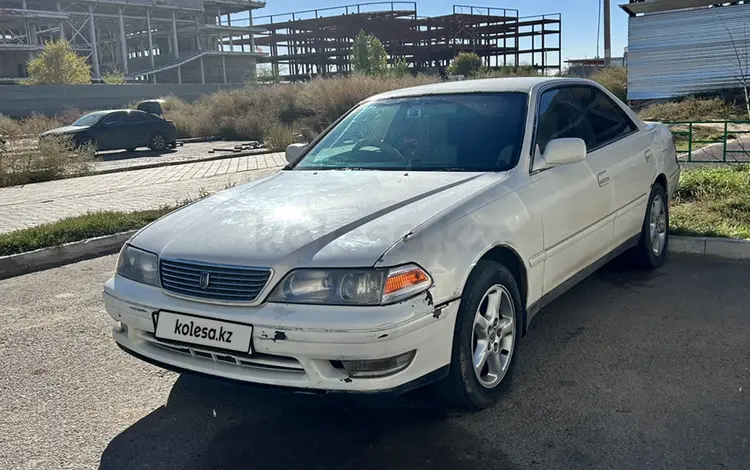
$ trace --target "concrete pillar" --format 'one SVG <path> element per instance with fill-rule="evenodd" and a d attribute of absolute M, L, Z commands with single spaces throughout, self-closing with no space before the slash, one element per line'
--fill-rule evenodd
<path fill-rule="evenodd" d="M 204 62 L 204 61 L 203 57 L 200 57 L 200 67 L 201 79 L 201 83 L 204 84 L 206 83 L 205 79 Z"/>
<path fill-rule="evenodd" d="M 227 76 L 226 65 L 225 56 L 221 55 L 222 63 L 223 77 L 223 81 L 226 85 L 227 81 Z"/>
<path fill-rule="evenodd" d="M 177 69 L 178 80 L 178 84 L 182 84 L 182 77 L 181 70 L 181 66 L 178 66 Z"/>
<path fill-rule="evenodd" d="M 123 69 L 123 73 L 127 75 L 128 73 L 128 48 L 124 25 L 123 13 L 123 9 L 121 7 L 118 11 L 120 44 L 121 48 L 122 63 Z"/>
<path fill-rule="evenodd" d="M 58 28 L 59 26 L 60 39 L 65 40 L 66 40 L 65 29 L 65 21 L 60 21 Z M 60 3 L 59 0 L 56 4 L 57 10 L 59 12 L 63 11 Z"/>
<path fill-rule="evenodd" d="M 195 36 L 196 42 L 196 50 L 199 51 L 202 49 L 200 39 L 200 19 L 196 17 L 196 32 Z"/>
<path fill-rule="evenodd" d="M 150 9 L 146 8 L 146 15 L 148 35 L 148 43 L 150 63 L 152 70 L 155 66 L 154 55 L 154 49 L 152 33 L 151 22 Z M 155 80 L 155 73 L 152 78 Z"/>
<path fill-rule="evenodd" d="M 97 43 L 97 38 L 95 25 L 93 11 L 93 6 L 89 5 L 88 9 L 89 13 L 89 40 L 91 44 L 92 50 L 92 61 L 94 76 L 95 79 L 99 79 L 101 78 L 99 62 L 99 57 Z"/>
<path fill-rule="evenodd" d="M 173 11 L 172 16 L 172 30 L 173 44 L 173 48 L 174 54 L 176 58 L 179 58 L 179 49 L 177 32 L 176 25 L 176 15 Z"/>
<path fill-rule="evenodd" d="M 604 0 L 604 62 L 605 66 L 609 66 L 611 62 L 612 53 L 611 48 L 611 21 L 610 0 Z"/>

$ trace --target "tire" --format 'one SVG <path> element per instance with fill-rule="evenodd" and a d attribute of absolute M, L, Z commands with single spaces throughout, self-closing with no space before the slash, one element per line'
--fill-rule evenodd
<path fill-rule="evenodd" d="M 669 242 L 669 207 L 665 188 L 659 183 L 655 183 L 650 194 L 638 245 L 632 248 L 630 258 L 637 268 L 646 269 L 657 269 L 665 263 L 668 254 Z"/>
<path fill-rule="evenodd" d="M 487 261 L 480 261 L 470 276 L 461 299 L 454 332 L 452 352 L 449 375 L 436 385 L 438 394 L 450 405 L 477 410 L 489 407 L 496 403 L 497 399 L 509 390 L 514 372 L 519 360 L 519 347 L 522 328 L 522 305 L 516 281 L 510 271 L 504 266 L 498 263 Z M 490 318 L 488 297 L 496 294 L 501 295 L 496 323 L 483 333 L 479 333 L 482 324 L 478 317 Z M 487 360 L 477 373 L 473 361 L 483 337 L 491 344 L 497 344 L 498 353 L 491 353 L 485 356 Z"/>
<path fill-rule="evenodd" d="M 164 150 L 168 147 L 167 139 L 165 134 L 161 132 L 154 132 L 149 139 L 149 147 L 151 150 L 158 151 Z"/>

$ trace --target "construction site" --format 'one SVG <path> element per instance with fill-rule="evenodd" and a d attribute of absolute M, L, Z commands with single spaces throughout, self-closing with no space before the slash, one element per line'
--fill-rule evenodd
<path fill-rule="evenodd" d="M 252 11 L 265 6 L 264 0 L 0 0 L 0 80 L 13 83 L 26 75 L 26 60 L 43 49 L 45 42 L 61 38 L 67 40 L 78 53 L 88 58 L 95 82 L 107 73 L 116 72 L 132 82 L 171 83 L 240 83 L 254 79 L 256 61 L 263 55 L 257 51 L 253 43 L 253 35 L 265 30 L 254 26 L 247 19 L 240 26 L 231 22 L 236 17 L 253 18 Z"/>
<path fill-rule="evenodd" d="M 436 74 L 442 71 L 459 52 L 474 52 L 482 58 L 486 66 L 493 67 L 525 65 L 534 67 L 543 73 L 560 72 L 562 62 L 561 47 L 561 14 L 553 14 L 525 17 L 516 9 L 454 5 L 451 11 L 444 15 L 428 17 L 419 16 L 417 2 L 373 2 L 255 17 L 252 21 L 255 26 L 264 30 L 259 35 L 233 43 L 259 47 L 269 55 L 263 61 L 270 63 L 274 75 L 291 81 L 316 77 L 351 73 L 350 59 L 354 37 L 361 31 L 373 34 L 382 42 L 391 62 L 405 60 L 412 71 Z"/>
<path fill-rule="evenodd" d="M 78 53 L 88 58 L 94 81 L 111 72 L 123 74 L 128 82 L 173 83 L 242 83 L 256 79 L 256 63 L 264 62 L 277 79 L 292 81 L 351 73 L 350 60 L 354 39 L 361 30 L 373 34 L 381 40 L 391 61 L 406 61 L 411 71 L 432 74 L 442 73 L 456 55 L 461 51 L 477 53 L 488 67 L 530 65 L 545 74 L 561 71 L 561 14 L 554 14 L 525 17 L 516 9 L 454 5 L 445 15 L 427 17 L 419 16 L 417 2 L 372 2 L 262 16 L 255 13 L 266 4 L 262 0 L 0 0 L 0 80 L 12 83 L 26 76 L 26 61 L 44 48 L 45 42 L 60 38 L 67 40 Z"/>

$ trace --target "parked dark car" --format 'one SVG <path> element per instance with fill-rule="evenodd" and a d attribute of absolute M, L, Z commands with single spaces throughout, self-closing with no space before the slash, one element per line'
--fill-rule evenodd
<path fill-rule="evenodd" d="M 69 136 L 75 146 L 93 145 L 99 150 L 109 150 L 124 149 L 132 151 L 139 147 L 147 147 L 153 150 L 164 150 L 170 147 L 175 149 L 177 132 L 173 122 L 153 114 L 137 110 L 108 110 L 89 113 L 83 116 L 69 126 L 62 127 L 50 130 L 42 134 L 40 138 L 46 138 L 54 136 Z"/>

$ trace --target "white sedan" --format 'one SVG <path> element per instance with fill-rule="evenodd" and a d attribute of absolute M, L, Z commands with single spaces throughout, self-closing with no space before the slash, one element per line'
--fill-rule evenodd
<path fill-rule="evenodd" d="M 279 387 L 330 392 L 401 392 L 430 383 L 455 405 L 476 408 L 488 407 L 507 389 L 519 357 L 521 338 L 541 307 L 619 253 L 645 268 L 659 268 L 667 257 L 669 204 L 680 174 L 671 133 L 660 123 L 645 123 L 607 91 L 591 81 L 573 79 L 513 78 L 437 84 L 385 93 L 362 102 L 309 145 L 292 145 L 287 151 L 288 167 L 272 176 L 219 193 L 160 219 L 133 236 L 120 252 L 115 275 L 104 285 L 105 310 L 116 320 L 113 337 L 120 347 L 134 356 L 166 368 Z"/>

